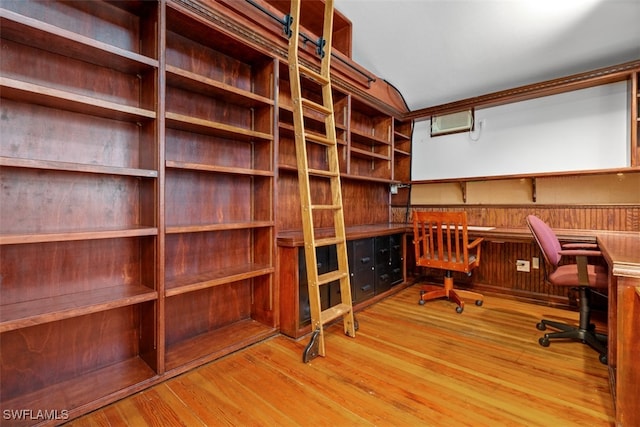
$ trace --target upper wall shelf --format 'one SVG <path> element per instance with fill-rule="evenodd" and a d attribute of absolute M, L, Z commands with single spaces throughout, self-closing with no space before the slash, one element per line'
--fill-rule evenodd
<path fill-rule="evenodd" d="M 640 180 L 640 168 L 623 168 L 581 172 L 540 174 L 536 175 L 516 175 L 495 177 L 429 181 L 413 181 L 412 186 L 412 205 L 478 205 L 507 204 L 512 205 L 543 204 L 580 204 L 584 205 L 633 204 L 640 202 L 637 190 Z"/>
<path fill-rule="evenodd" d="M 558 172 L 552 172 L 525 174 L 519 174 L 495 176 L 472 177 L 429 180 L 415 180 L 411 182 L 414 184 L 426 184 L 449 183 L 459 183 L 498 180 L 521 179 L 529 179 L 554 177 L 571 176 L 598 175 L 607 175 L 614 174 L 635 173 L 640 172 L 640 169 L 635 167 L 630 167 L 626 168 L 620 168 L 576 171 Z"/>

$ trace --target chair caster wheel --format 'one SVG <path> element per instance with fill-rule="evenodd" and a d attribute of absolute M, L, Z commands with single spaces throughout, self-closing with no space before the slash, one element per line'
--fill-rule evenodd
<path fill-rule="evenodd" d="M 482 306 L 483 304 L 483 300 L 476 300 L 475 303 L 476 306 Z"/>
<path fill-rule="evenodd" d="M 424 300 L 420 300 L 418 301 L 419 305 L 424 305 L 425 303 L 425 301 Z"/>
<path fill-rule="evenodd" d="M 599 360 L 602 364 L 607 365 L 608 363 L 608 358 L 606 354 L 600 354 L 599 356 Z"/>
<path fill-rule="evenodd" d="M 541 331 L 547 330 L 546 329 L 546 325 L 544 323 L 540 322 L 536 324 L 536 328 Z"/>
<path fill-rule="evenodd" d="M 545 336 L 540 338 L 538 342 L 539 342 L 540 345 L 544 347 L 548 347 L 550 344 L 549 339 L 545 334 Z"/>
<path fill-rule="evenodd" d="M 456 308 L 456 312 L 459 314 L 463 312 L 463 307 L 457 306 Z"/>

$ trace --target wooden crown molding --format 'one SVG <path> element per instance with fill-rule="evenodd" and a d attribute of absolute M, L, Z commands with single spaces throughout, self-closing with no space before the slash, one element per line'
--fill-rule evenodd
<path fill-rule="evenodd" d="M 630 62 L 550 80 L 514 88 L 431 107 L 410 111 L 401 118 L 405 121 L 416 120 L 414 121 L 428 120 L 433 114 L 445 114 L 473 108 L 496 106 L 576 90 L 629 79 L 633 73 L 640 71 L 640 59 Z"/>

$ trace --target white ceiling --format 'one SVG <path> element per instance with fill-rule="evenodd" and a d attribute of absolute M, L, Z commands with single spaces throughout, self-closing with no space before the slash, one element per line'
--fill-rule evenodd
<path fill-rule="evenodd" d="M 633 60 L 640 59 L 640 0 L 335 0 L 335 7 L 353 23 L 353 37 L 352 56 L 355 61 L 399 89 L 411 110 L 429 107 L 528 84 L 588 71 Z"/>

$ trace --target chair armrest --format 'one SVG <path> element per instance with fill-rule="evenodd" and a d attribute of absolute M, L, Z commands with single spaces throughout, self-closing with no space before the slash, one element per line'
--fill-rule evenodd
<path fill-rule="evenodd" d="M 594 250 L 574 249 L 567 250 L 563 250 L 559 251 L 559 255 L 575 256 L 577 266 L 578 276 L 578 283 L 582 286 L 589 286 L 588 269 L 588 261 L 587 257 L 592 256 L 602 256 L 602 252 Z"/>
<path fill-rule="evenodd" d="M 594 243 L 591 243 L 583 242 L 581 243 L 570 243 L 562 244 L 562 248 L 565 249 L 586 249 L 597 250 L 599 249 L 598 244 Z"/>
<path fill-rule="evenodd" d="M 560 250 L 558 253 L 563 256 L 575 256 L 578 272 L 578 283 L 582 286 L 588 286 L 589 284 L 587 264 L 589 263 L 587 257 L 592 256 L 602 256 L 602 252 L 598 250 L 572 249 L 567 250 Z"/>
<path fill-rule="evenodd" d="M 567 256 L 602 256 L 602 252 L 598 250 L 593 250 L 573 249 L 570 249 L 566 250 L 561 250 L 558 252 L 560 255 Z"/>
<path fill-rule="evenodd" d="M 470 249 L 474 248 L 480 244 L 484 239 L 485 238 L 476 238 L 475 240 L 468 244 L 468 249 Z"/>

